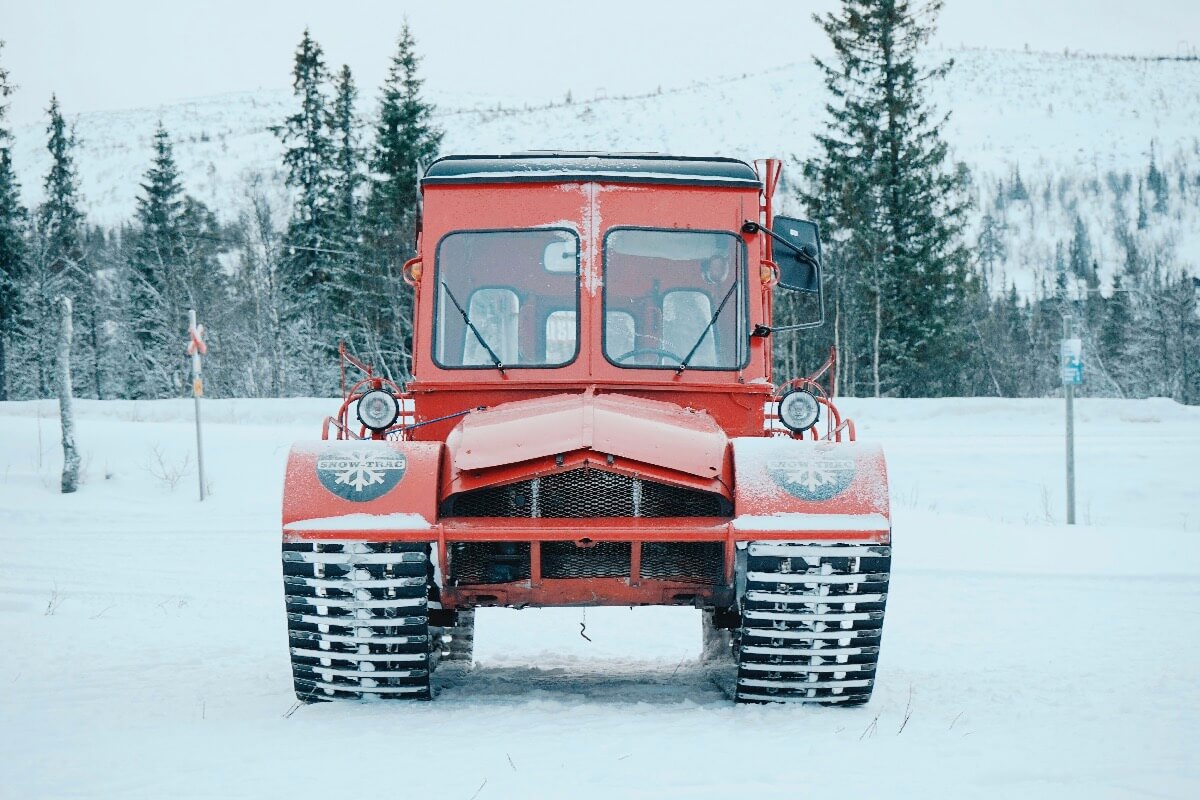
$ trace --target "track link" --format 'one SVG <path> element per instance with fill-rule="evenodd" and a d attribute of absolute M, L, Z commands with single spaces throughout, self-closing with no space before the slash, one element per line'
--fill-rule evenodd
<path fill-rule="evenodd" d="M 744 703 L 771 703 L 790 702 L 857 705 L 869 701 L 874 685 L 888 590 L 891 550 L 888 545 L 857 545 L 753 541 L 747 546 L 746 587 L 741 606 L 742 622 L 733 643 L 737 664 L 736 701 Z"/>
<path fill-rule="evenodd" d="M 475 626 L 475 609 L 461 609 L 456 612 L 455 624 L 444 628 L 441 655 L 441 660 L 445 662 L 459 662 L 468 665 L 473 661 Z"/>
<path fill-rule="evenodd" d="M 375 542 L 333 540 L 283 543 L 283 574 L 292 670 L 296 695 L 302 702 L 377 698 L 430 700 L 430 678 L 441 646 L 435 641 L 429 618 L 429 595 L 433 579 L 427 543 Z"/>

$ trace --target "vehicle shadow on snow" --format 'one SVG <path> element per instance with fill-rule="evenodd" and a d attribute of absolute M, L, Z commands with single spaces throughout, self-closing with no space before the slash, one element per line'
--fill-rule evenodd
<path fill-rule="evenodd" d="M 673 666 L 658 662 L 615 662 L 559 663 L 540 666 L 478 663 L 470 668 L 441 666 L 434 676 L 438 700 L 443 702 L 461 700 L 474 703 L 492 700 L 506 702 L 543 701 L 580 702 L 619 705 L 641 704 L 672 705 L 687 703 L 706 705 L 725 705 L 730 699 L 715 682 L 709 668 L 692 659 Z"/>

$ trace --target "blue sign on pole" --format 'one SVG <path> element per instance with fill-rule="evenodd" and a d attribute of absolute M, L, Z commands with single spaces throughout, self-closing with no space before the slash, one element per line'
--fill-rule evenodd
<path fill-rule="evenodd" d="M 1062 339 L 1060 352 L 1062 385 L 1079 385 L 1083 383 L 1083 372 L 1084 368 L 1083 361 L 1082 340 L 1077 338 Z"/>

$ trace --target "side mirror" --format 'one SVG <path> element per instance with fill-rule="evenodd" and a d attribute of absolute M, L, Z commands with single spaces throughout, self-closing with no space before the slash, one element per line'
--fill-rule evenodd
<path fill-rule="evenodd" d="M 773 249 L 773 257 L 780 270 L 779 285 L 785 288 L 812 294 L 819 293 L 821 289 L 820 272 L 821 257 L 819 231 L 816 223 L 777 215 L 772 223 L 772 234 L 794 246 L 795 250 L 779 242 Z"/>

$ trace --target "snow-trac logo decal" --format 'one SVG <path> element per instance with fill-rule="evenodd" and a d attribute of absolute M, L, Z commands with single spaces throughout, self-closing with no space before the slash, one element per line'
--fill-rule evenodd
<path fill-rule="evenodd" d="M 812 501 L 821 501 L 831 499 L 845 490 L 852 481 L 855 473 L 855 461 L 851 458 L 840 457 L 833 454 L 814 453 L 799 457 L 772 460 L 766 465 L 772 477 L 779 486 L 797 498 Z"/>
<path fill-rule="evenodd" d="M 393 451 L 350 450 L 350 451 L 325 453 L 318 458 L 316 468 L 318 477 L 324 487 L 343 499 L 362 502 L 373 500 L 385 494 L 395 487 L 404 476 L 407 468 L 407 461 L 404 454 Z"/>

